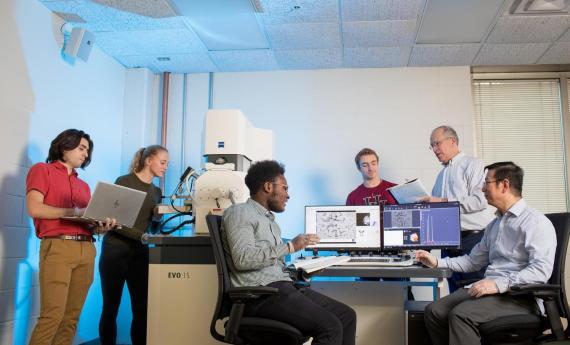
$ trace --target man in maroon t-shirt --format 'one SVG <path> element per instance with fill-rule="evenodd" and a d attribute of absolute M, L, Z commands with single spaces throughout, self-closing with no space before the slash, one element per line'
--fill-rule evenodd
<path fill-rule="evenodd" d="M 378 205 L 382 203 L 393 205 L 397 203 L 387 189 L 397 184 L 381 179 L 379 175 L 379 158 L 376 152 L 369 148 L 364 148 L 359 151 L 355 157 L 355 161 L 357 168 L 361 174 L 363 179 L 363 183 L 350 193 L 347 198 L 346 205 Z M 383 281 L 407 281 L 407 278 L 384 278 Z M 413 301 L 414 297 L 411 291 L 411 287 L 408 287 L 408 299 Z M 376 278 L 362 278 L 360 279 L 368 281 L 373 280 L 379 280 Z"/>
<path fill-rule="evenodd" d="M 369 148 L 363 148 L 355 157 L 355 161 L 357 168 L 361 174 L 364 182 L 349 194 L 346 201 L 346 205 L 377 205 L 383 202 L 387 204 L 396 204 L 395 200 L 387 190 L 387 188 L 397 185 L 393 183 L 382 179 L 379 177 L 379 159 L 377 153 L 373 150 Z"/>

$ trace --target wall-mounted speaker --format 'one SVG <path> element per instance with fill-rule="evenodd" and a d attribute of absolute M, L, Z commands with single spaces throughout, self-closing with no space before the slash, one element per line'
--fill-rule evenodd
<path fill-rule="evenodd" d="M 81 28 L 73 28 L 69 39 L 66 44 L 64 52 L 67 55 L 71 57 L 77 57 L 85 61 L 87 61 L 89 57 L 95 38 L 93 34 L 86 30 Z"/>

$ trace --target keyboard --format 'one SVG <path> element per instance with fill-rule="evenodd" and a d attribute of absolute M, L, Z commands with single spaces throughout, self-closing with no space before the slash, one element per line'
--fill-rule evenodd
<path fill-rule="evenodd" d="M 317 257 L 307 257 L 303 259 L 296 260 L 292 265 L 297 269 L 303 269 L 305 272 L 310 273 L 330 266 L 337 265 L 344 263 L 350 260 L 350 256 L 321 256 Z"/>
<path fill-rule="evenodd" d="M 347 261 L 340 264 L 343 266 L 396 266 L 400 267 L 404 266 L 411 266 L 414 264 L 414 260 L 409 256 L 398 257 L 394 256 L 353 256 Z"/>

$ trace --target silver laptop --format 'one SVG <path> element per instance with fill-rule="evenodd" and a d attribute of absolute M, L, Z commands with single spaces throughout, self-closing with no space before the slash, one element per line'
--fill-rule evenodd
<path fill-rule="evenodd" d="M 115 218 L 118 225 L 129 227 L 133 226 L 139 213 L 147 193 L 126 187 L 114 184 L 102 182 L 98 182 L 97 185 L 83 216 L 79 217 L 61 217 L 61 219 L 87 223 L 95 223 L 99 221 L 103 221 L 107 218 Z"/>

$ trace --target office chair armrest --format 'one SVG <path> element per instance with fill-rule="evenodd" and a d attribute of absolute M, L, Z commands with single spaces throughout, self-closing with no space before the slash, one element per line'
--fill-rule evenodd
<path fill-rule="evenodd" d="M 542 298 L 544 299 L 558 297 L 561 287 L 562 286 L 555 284 L 525 284 L 523 285 L 513 286 L 506 293 L 513 296 L 518 296 L 527 295 Z"/>
<path fill-rule="evenodd" d="M 277 293 L 279 289 L 275 288 L 262 286 L 258 286 L 256 287 L 241 287 L 231 288 L 228 290 L 228 294 L 231 299 L 235 301 L 238 300 L 244 301 L 257 299 L 262 296 L 269 295 L 273 295 Z"/>

